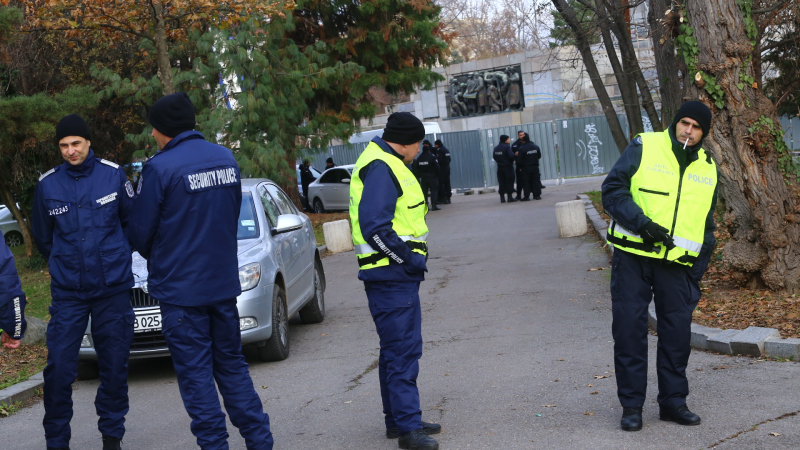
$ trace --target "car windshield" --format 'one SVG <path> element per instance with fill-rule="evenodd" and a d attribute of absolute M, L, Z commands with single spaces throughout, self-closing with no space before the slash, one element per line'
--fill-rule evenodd
<path fill-rule="evenodd" d="M 243 240 L 258 238 L 259 234 L 258 222 L 252 196 L 250 192 L 242 192 L 242 200 L 237 233 L 237 240 Z"/>

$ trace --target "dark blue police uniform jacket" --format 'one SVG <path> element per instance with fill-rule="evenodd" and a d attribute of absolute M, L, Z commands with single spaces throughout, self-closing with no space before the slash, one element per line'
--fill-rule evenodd
<path fill-rule="evenodd" d="M 0 328 L 14 339 L 21 339 L 24 335 L 26 324 L 24 316 L 25 298 L 17 271 L 15 265 L 13 255 L 4 240 L 0 245 Z"/>
<path fill-rule="evenodd" d="M 110 296 L 131 288 L 134 283 L 132 271 L 131 249 L 125 233 L 134 195 L 133 189 L 124 172 L 117 164 L 95 157 L 91 149 L 88 156 L 82 164 L 74 166 L 66 162 L 42 175 L 36 188 L 32 216 L 32 230 L 36 244 L 41 254 L 49 259 L 52 296 L 56 299 L 74 299 L 85 300 Z"/>
<path fill-rule="evenodd" d="M 202 306 L 237 297 L 242 292 L 238 276 L 237 239 L 238 219 L 242 197 L 238 165 L 230 150 L 205 140 L 202 134 L 196 131 L 188 131 L 178 135 L 144 165 L 140 186 L 131 220 L 130 237 L 135 247 L 148 262 L 148 282 L 150 294 L 161 302 L 182 306 Z M 202 202 L 190 201 L 197 195 L 202 195 Z M 200 220 L 210 215 L 216 220 Z"/>

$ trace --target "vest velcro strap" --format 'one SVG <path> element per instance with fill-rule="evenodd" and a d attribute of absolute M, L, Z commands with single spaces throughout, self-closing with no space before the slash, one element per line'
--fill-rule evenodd
<path fill-rule="evenodd" d="M 383 259 L 387 258 L 386 256 L 380 253 L 375 253 L 375 254 L 363 257 L 364 258 L 358 258 L 359 267 L 362 267 L 368 265 L 377 263 Z"/>
<path fill-rule="evenodd" d="M 624 247 L 642 251 L 646 252 L 657 253 L 659 251 L 654 245 L 641 242 L 639 242 L 628 240 L 624 235 L 621 239 L 608 232 L 607 236 L 607 240 L 616 246 Z"/>
<path fill-rule="evenodd" d="M 428 250 L 427 245 L 425 242 L 412 241 L 406 241 L 406 245 L 412 250 L 418 250 L 422 251 L 427 254 Z"/>
<path fill-rule="evenodd" d="M 426 233 L 422 235 L 418 237 L 417 237 L 410 235 L 404 235 L 398 236 L 401 240 L 406 241 L 412 240 L 421 241 L 426 241 L 427 239 L 428 233 Z"/>
<path fill-rule="evenodd" d="M 696 261 L 697 257 L 686 254 L 676 259 L 678 260 L 675 261 L 679 262 L 693 265 Z"/>
<path fill-rule="evenodd" d="M 355 254 L 360 255 L 373 253 L 376 251 L 368 244 L 360 244 L 354 246 Z"/>

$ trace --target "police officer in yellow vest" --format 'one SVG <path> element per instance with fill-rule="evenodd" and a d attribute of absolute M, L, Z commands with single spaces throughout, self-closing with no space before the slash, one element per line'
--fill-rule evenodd
<path fill-rule="evenodd" d="M 647 384 L 648 321 L 647 311 L 651 298 L 655 303 L 658 325 L 657 366 L 660 419 L 684 425 L 699 425 L 702 419 L 687 408 L 686 401 L 689 391 L 685 373 L 690 353 L 692 313 L 700 298 L 699 282 L 707 267 L 715 244 L 713 211 L 716 203 L 718 172 L 712 156 L 701 147 L 711 125 L 711 112 L 702 102 L 690 101 L 682 105 L 667 131 L 643 133 L 634 138 L 602 184 L 603 206 L 612 218 L 608 231 L 608 240 L 614 247 L 611 281 L 615 367 L 619 399 L 623 408 L 621 427 L 628 432 L 642 429 L 642 412 Z"/>
<path fill-rule="evenodd" d="M 358 278 L 364 282 L 370 309 L 380 341 L 379 376 L 387 439 L 399 438 L 399 447 L 403 449 L 435 450 L 440 447 L 429 435 L 440 432 L 440 425 L 422 422 L 419 396 L 416 381 L 419 370 L 418 361 L 422 354 L 421 311 L 418 290 L 426 272 L 427 250 L 426 239 L 428 230 L 425 220 L 427 205 L 421 188 L 415 176 L 407 166 L 417 154 L 425 133 L 423 123 L 411 113 L 403 112 L 390 115 L 382 137 L 373 139 L 358 159 L 353 169 L 350 187 L 350 214 L 354 243 L 360 269 Z"/>

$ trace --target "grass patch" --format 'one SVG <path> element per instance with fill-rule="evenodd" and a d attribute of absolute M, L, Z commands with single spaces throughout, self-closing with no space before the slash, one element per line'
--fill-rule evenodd
<path fill-rule="evenodd" d="M 593 205 L 597 211 L 606 222 L 610 222 L 610 217 L 606 213 L 603 207 L 602 202 L 602 195 L 601 191 L 589 191 L 584 193 L 592 201 Z"/>
<path fill-rule="evenodd" d="M 26 315 L 38 318 L 46 321 L 50 319 L 49 311 L 49 307 L 51 303 L 50 276 L 48 269 L 46 260 L 34 250 L 34 256 L 28 258 L 25 254 L 25 246 L 18 246 L 11 249 L 14 255 L 16 267 L 21 280 L 22 288 L 27 298 Z"/>
<path fill-rule="evenodd" d="M 340 220 L 349 220 L 349 212 L 342 212 L 340 213 L 324 213 L 322 214 L 306 213 L 312 222 L 317 244 L 318 246 L 325 245 L 324 235 L 322 229 L 323 224 L 329 222 Z"/>
<path fill-rule="evenodd" d="M 41 345 L 23 345 L 14 350 L 3 349 L 0 355 L 0 389 L 28 380 L 33 375 L 43 370 L 46 364 L 47 350 L 45 346 Z"/>

